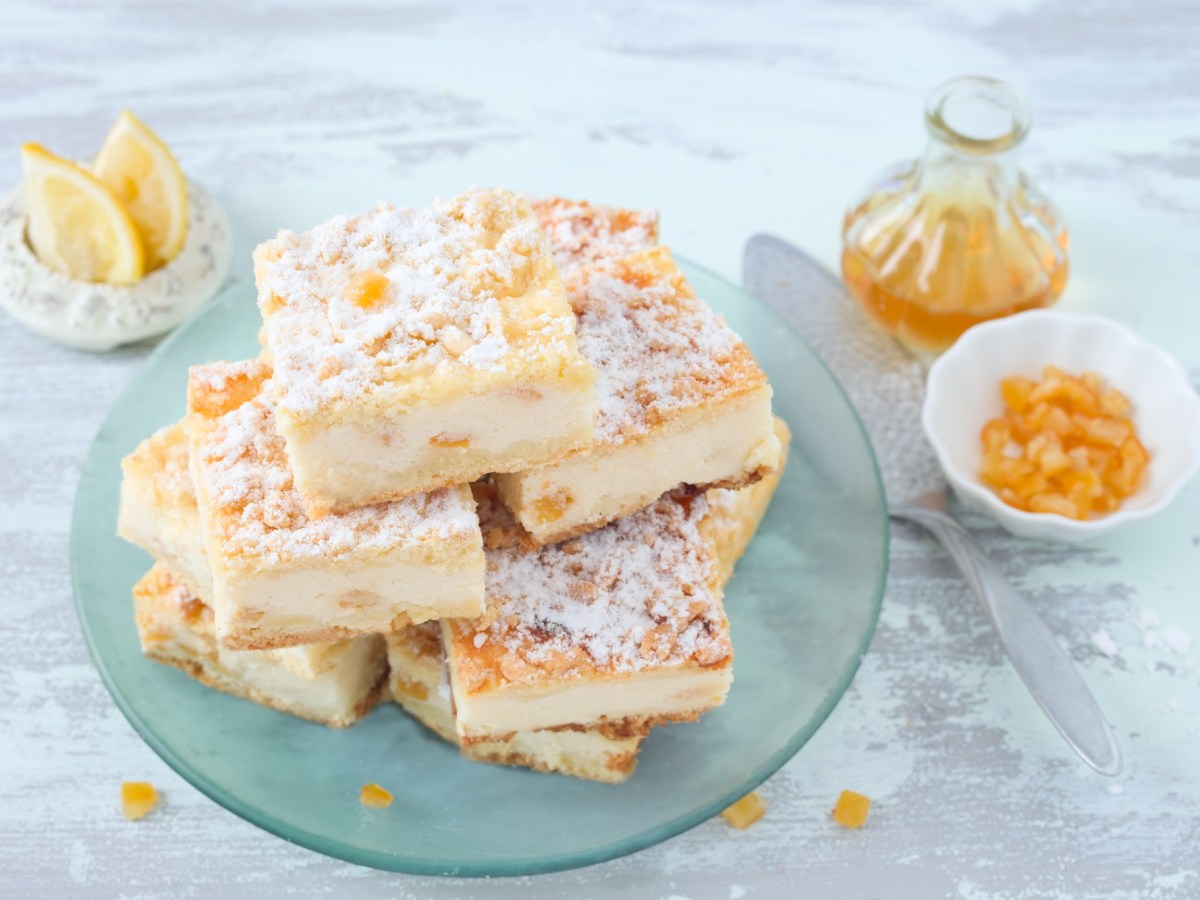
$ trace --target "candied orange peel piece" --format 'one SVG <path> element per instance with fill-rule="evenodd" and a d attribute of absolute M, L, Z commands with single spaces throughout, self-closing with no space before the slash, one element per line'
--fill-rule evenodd
<path fill-rule="evenodd" d="M 376 271 L 361 271 L 353 274 L 349 280 L 349 298 L 358 306 L 365 309 L 374 306 L 385 294 L 390 282 L 386 275 Z"/>
<path fill-rule="evenodd" d="M 752 791 L 721 812 L 721 814 L 733 828 L 744 829 L 755 823 L 764 815 L 766 807 L 764 802 L 757 793 Z"/>
<path fill-rule="evenodd" d="M 383 809 L 389 807 L 393 801 L 393 794 L 377 784 L 372 783 L 362 786 L 360 793 L 360 803 L 364 806 L 377 809 Z"/>
<path fill-rule="evenodd" d="M 1009 505 L 1028 512 L 1055 514 L 1077 520 L 1096 518 L 1116 510 L 1125 499 L 1138 490 L 1150 457 L 1137 435 L 1128 398 L 1091 371 L 1076 377 L 1054 366 L 1046 366 L 1040 382 L 1020 375 L 1003 379 L 999 389 L 1005 405 L 1004 414 L 985 423 L 980 436 L 984 451 L 980 467 L 981 480 Z"/>
<path fill-rule="evenodd" d="M 866 796 L 850 790 L 842 790 L 832 814 L 835 821 L 842 826 L 853 829 L 859 829 L 865 824 L 871 804 L 870 798 Z"/>
<path fill-rule="evenodd" d="M 156 805 L 158 801 L 158 794 L 153 785 L 147 782 L 123 782 L 121 788 L 122 811 L 127 820 L 138 820 L 147 815 Z"/>

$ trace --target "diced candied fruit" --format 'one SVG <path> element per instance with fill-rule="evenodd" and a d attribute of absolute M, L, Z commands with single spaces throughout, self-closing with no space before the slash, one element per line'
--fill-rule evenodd
<path fill-rule="evenodd" d="M 558 495 L 537 498 L 532 504 L 535 515 L 539 524 L 547 524 L 555 522 L 562 518 L 571 502 L 571 498 Z"/>
<path fill-rule="evenodd" d="M 419 682 L 398 676 L 393 676 L 392 687 L 393 693 L 398 693 L 404 696 L 417 700 L 424 700 L 428 699 L 428 691 L 426 687 Z"/>
<path fill-rule="evenodd" d="M 1100 404 L 1104 414 L 1114 417 L 1124 417 L 1129 415 L 1130 409 L 1130 403 L 1127 397 L 1121 392 L 1113 388 L 1109 388 L 1100 394 Z"/>
<path fill-rule="evenodd" d="M 393 795 L 388 791 L 377 784 L 372 783 L 362 786 L 360 793 L 360 804 L 371 808 L 380 809 L 389 807 L 393 801 Z"/>
<path fill-rule="evenodd" d="M 349 299 L 358 306 L 364 308 L 369 308 L 377 303 L 384 295 L 390 283 L 389 279 L 381 273 L 376 271 L 365 271 L 354 273 L 349 280 Z"/>
<path fill-rule="evenodd" d="M 443 433 L 430 438 L 429 445 L 442 448 L 467 448 L 470 444 L 469 438 L 452 436 Z"/>
<path fill-rule="evenodd" d="M 158 797 L 156 789 L 149 782 L 123 782 L 121 788 L 122 810 L 126 820 L 138 820 L 148 814 L 157 804 Z"/>
<path fill-rule="evenodd" d="M 1046 366 L 1041 383 L 1018 375 L 1003 379 L 999 388 L 1005 404 L 1003 415 L 987 422 L 980 434 L 984 452 L 979 471 L 981 480 L 998 494 L 1004 502 L 1018 509 L 1085 519 L 1110 513 L 1138 488 L 1150 457 L 1136 435 L 1128 399 L 1119 390 L 1106 386 L 1100 376 L 1090 371 L 1077 378 L 1055 367 Z"/>
<path fill-rule="evenodd" d="M 1018 414 L 1024 412 L 1028 404 L 1030 395 L 1036 383 L 1031 379 L 1021 376 L 1012 376 L 1002 380 L 1001 385 L 1002 393 L 1006 406 Z"/>
<path fill-rule="evenodd" d="M 721 812 L 721 814 L 729 824 L 738 829 L 745 829 L 759 820 L 765 814 L 765 804 L 758 794 L 752 791 Z"/>
<path fill-rule="evenodd" d="M 845 827 L 855 829 L 861 828 L 865 824 L 871 803 L 870 798 L 866 796 L 850 790 L 843 790 L 833 811 L 833 817 L 837 823 Z"/>

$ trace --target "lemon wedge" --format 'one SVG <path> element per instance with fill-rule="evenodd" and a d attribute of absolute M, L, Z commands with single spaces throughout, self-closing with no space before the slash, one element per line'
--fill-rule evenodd
<path fill-rule="evenodd" d="M 188 228 L 188 201 L 186 180 L 167 145 L 129 111 L 123 111 L 111 128 L 92 166 L 93 173 L 108 187 L 129 212 L 142 235 L 146 254 L 147 271 L 151 271 L 171 261 L 183 247 Z"/>
<path fill-rule="evenodd" d="M 36 144 L 26 144 L 22 149 L 25 195 L 28 211 L 27 235 L 34 252 L 44 264 L 75 279 L 114 284 L 132 284 L 145 274 L 143 241 L 131 216 L 105 184 L 81 167 L 53 154 Z"/>

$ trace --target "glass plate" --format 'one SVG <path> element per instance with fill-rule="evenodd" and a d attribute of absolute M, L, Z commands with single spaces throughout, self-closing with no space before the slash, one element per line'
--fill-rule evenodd
<path fill-rule="evenodd" d="M 790 462 L 773 505 L 725 595 L 736 654 L 734 683 L 726 704 L 697 722 L 656 729 L 646 742 L 637 771 L 626 785 L 610 786 L 467 761 L 390 703 L 350 730 L 331 730 L 204 688 L 181 673 L 142 658 L 135 631 L 129 589 L 150 564 L 144 553 L 114 537 L 122 456 L 147 434 L 184 413 L 186 370 L 194 362 L 255 356 L 259 319 L 252 288 L 240 285 L 225 293 L 157 349 L 111 410 L 90 451 L 76 499 L 71 538 L 71 561 L 77 613 L 92 656 L 117 705 L 148 744 L 183 777 L 228 810 L 289 841 L 357 864 L 417 874 L 521 876 L 593 864 L 652 846 L 711 817 L 774 773 L 812 736 L 845 691 L 873 634 L 886 575 L 887 519 L 876 466 L 862 427 L 836 382 L 804 342 L 771 312 L 729 283 L 693 265 L 683 265 L 693 285 L 748 342 L 775 385 L 775 408 L 794 430 Z M 360 786 L 376 781 L 395 793 L 395 803 L 385 811 L 362 808 L 357 799 Z"/>

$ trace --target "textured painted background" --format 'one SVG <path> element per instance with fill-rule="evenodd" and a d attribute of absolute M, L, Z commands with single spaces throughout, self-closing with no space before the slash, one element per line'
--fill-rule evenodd
<path fill-rule="evenodd" d="M 19 143 L 35 139 L 64 154 L 89 155 L 120 108 L 130 106 L 170 142 L 185 168 L 226 202 L 238 234 L 233 278 L 249 278 L 249 248 L 284 223 L 272 214 L 272 198 L 305 191 L 316 216 L 386 198 L 418 203 L 471 184 L 496 184 L 662 208 L 667 243 L 735 279 L 745 238 L 758 229 L 781 233 L 833 264 L 842 206 L 883 163 L 920 150 L 922 95 L 942 78 L 973 71 L 1009 79 L 1027 93 L 1038 118 L 1023 159 L 1065 211 L 1073 230 L 1072 275 L 1062 307 L 1116 316 L 1176 353 L 1200 383 L 1200 11 L 1190 2 L 1030 2 L 610 3 L 587 10 L 557 3 L 329 4 L 90 2 L 20 3 L 0 2 L 0 185 L 17 181 Z M 1017 542 L 977 521 L 981 536 L 1062 637 L 1114 724 L 1128 761 L 1124 776 L 1107 782 L 1073 760 L 1029 700 L 948 561 L 925 538 L 897 528 L 891 583 L 877 637 L 853 687 L 818 736 L 763 789 L 769 814 L 745 834 L 713 821 L 648 852 L 588 870 L 517 881 L 459 882 L 386 875 L 328 860 L 257 831 L 200 796 L 153 756 L 116 710 L 89 662 L 70 603 L 66 548 L 72 494 L 88 444 L 107 407 L 150 348 L 93 356 L 58 349 L 0 319 L 0 566 L 5 623 L 0 630 L 0 896 L 250 896 L 830 898 L 1180 898 L 1200 896 L 1200 678 L 1190 637 L 1200 633 L 1200 485 L 1194 485 L 1167 515 L 1081 550 Z M 119 781 L 147 777 L 163 789 L 166 807 L 140 824 L 124 823 L 116 807 Z M 856 834 L 833 827 L 827 811 L 843 786 L 875 798 L 870 825 Z"/>

